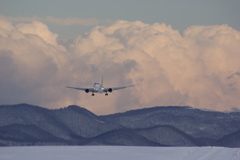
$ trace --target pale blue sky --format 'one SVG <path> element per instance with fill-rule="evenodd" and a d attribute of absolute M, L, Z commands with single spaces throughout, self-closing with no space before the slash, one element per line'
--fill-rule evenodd
<path fill-rule="evenodd" d="M 181 31 L 192 25 L 211 25 L 226 24 L 240 31 L 240 23 L 239 19 L 240 13 L 240 0 L 164 0 L 88 0 L 16 0 L 0 0 L 0 15 L 11 17 L 39 17 L 43 18 L 49 16 L 59 18 L 66 18 L 73 17 L 86 19 L 93 18 L 100 20 L 109 20 L 113 21 L 118 20 L 125 20 L 132 21 L 139 20 L 145 23 L 165 23 L 172 26 L 173 28 Z M 91 29 L 94 25 L 85 26 L 81 25 L 68 26 L 64 26 L 53 24 L 48 24 L 48 25 L 52 31 L 60 35 L 60 37 L 69 38 L 87 31 Z"/>

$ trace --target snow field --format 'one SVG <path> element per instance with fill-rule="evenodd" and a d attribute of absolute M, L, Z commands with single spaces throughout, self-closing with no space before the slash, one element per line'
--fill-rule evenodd
<path fill-rule="evenodd" d="M 74 160 L 147 160 L 209 160 L 240 160 L 240 148 L 233 148 L 211 147 L 143 147 L 109 146 L 35 146 L 33 147 L 0 147 L 0 160 L 54 160 L 67 160 L 65 159 Z"/>

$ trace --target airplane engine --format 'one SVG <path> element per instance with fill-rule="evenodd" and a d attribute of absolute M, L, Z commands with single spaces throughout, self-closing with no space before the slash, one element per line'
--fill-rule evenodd
<path fill-rule="evenodd" d="M 109 87 L 108 92 L 112 92 L 113 91 L 111 87 L 110 89 Z"/>
<path fill-rule="evenodd" d="M 85 92 L 88 93 L 89 93 L 89 89 L 85 89 Z"/>

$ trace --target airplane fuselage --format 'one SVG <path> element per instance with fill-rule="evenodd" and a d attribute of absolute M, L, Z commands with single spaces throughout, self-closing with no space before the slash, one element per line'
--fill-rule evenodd
<path fill-rule="evenodd" d="M 94 92 L 100 93 L 104 93 L 104 88 L 102 84 L 98 83 L 95 83 L 93 84 Z"/>

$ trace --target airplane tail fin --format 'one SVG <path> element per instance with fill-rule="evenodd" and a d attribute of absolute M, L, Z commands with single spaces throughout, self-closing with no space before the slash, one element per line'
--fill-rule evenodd
<path fill-rule="evenodd" d="M 101 85 L 103 85 L 103 75 L 102 78 Z"/>

